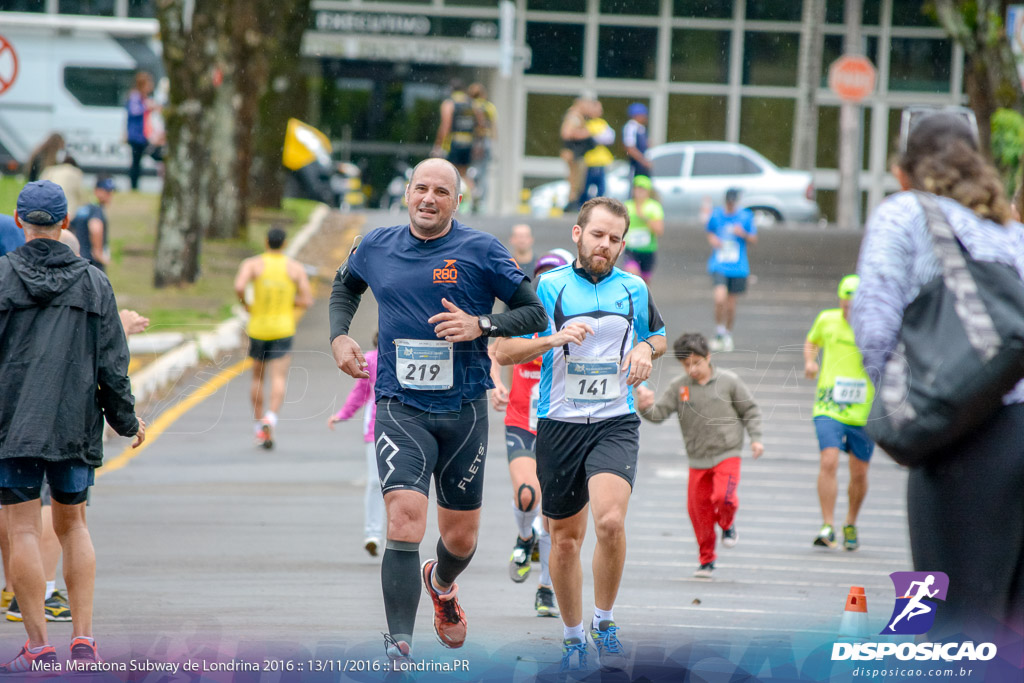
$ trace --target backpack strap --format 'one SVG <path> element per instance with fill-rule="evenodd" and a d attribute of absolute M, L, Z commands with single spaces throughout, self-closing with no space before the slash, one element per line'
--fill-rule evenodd
<path fill-rule="evenodd" d="M 926 222 L 932 241 L 935 255 L 941 267 L 945 287 L 954 297 L 954 307 L 971 345 L 982 360 L 987 362 L 997 354 L 1002 344 L 1002 340 L 985 305 L 978 292 L 977 284 L 968 270 L 963 247 L 933 195 L 922 192 L 914 192 L 915 196 L 925 212 Z"/>

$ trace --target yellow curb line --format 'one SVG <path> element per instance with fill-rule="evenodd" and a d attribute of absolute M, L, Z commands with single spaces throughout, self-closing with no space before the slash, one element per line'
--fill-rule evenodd
<path fill-rule="evenodd" d="M 252 366 L 252 359 L 248 357 L 238 363 L 222 371 L 180 402 L 161 414 L 146 430 L 146 441 L 136 449 L 128 447 L 96 472 L 97 477 L 121 469 L 138 456 L 181 416 L 213 394 L 233 379 L 239 376 Z M 343 241 L 350 241 L 362 231 L 349 227 L 343 234 Z M 318 283 L 314 280 L 310 283 L 315 298 Z M 305 309 L 297 316 L 296 324 L 300 321 L 305 312 Z"/>
<path fill-rule="evenodd" d="M 141 446 L 135 449 L 128 447 L 96 472 L 97 477 L 123 468 L 133 459 L 138 456 L 181 416 L 194 407 L 217 392 L 222 387 L 251 367 L 253 359 L 247 358 L 222 371 L 198 388 L 184 399 L 161 414 L 146 430 L 146 439 Z"/>

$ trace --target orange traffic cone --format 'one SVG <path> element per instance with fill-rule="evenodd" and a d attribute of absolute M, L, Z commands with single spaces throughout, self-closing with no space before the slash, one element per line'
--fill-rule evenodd
<path fill-rule="evenodd" d="M 851 586 L 839 629 L 839 638 L 867 638 L 869 634 L 865 589 L 859 586 Z"/>

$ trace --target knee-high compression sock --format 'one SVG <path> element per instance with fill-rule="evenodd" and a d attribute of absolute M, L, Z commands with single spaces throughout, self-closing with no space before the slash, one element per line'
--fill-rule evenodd
<path fill-rule="evenodd" d="M 454 555 L 448 550 L 444 544 L 443 539 L 439 538 L 437 545 L 437 564 L 434 571 L 434 576 L 438 584 L 449 587 L 453 584 L 458 576 L 466 569 L 475 553 L 475 548 L 467 557 L 459 557 Z"/>
<path fill-rule="evenodd" d="M 381 566 L 381 577 L 386 617 L 390 635 L 398 641 L 405 641 L 411 644 L 414 625 L 419 599 L 420 577 L 419 544 L 415 543 L 387 540 Z"/>
<path fill-rule="evenodd" d="M 539 581 L 539 585 L 552 586 L 549 570 L 549 560 L 551 549 L 551 537 L 547 530 L 542 529 L 538 541 L 538 550 L 540 558 L 541 570 Z"/>
<path fill-rule="evenodd" d="M 517 500 L 513 500 L 513 511 L 519 536 L 522 539 L 529 539 L 533 532 L 533 525 L 539 514 L 539 506 L 535 505 L 532 510 L 525 510 L 522 505 L 523 501 L 522 496 Z M 525 497 L 528 502 L 531 497 L 528 492 Z"/>

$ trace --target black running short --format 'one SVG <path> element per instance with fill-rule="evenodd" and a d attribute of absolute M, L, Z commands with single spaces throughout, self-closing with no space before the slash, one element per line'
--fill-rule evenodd
<path fill-rule="evenodd" d="M 446 159 L 455 166 L 468 166 L 472 159 L 472 145 L 465 146 L 452 144 Z"/>
<path fill-rule="evenodd" d="M 506 425 L 505 432 L 507 451 L 509 462 L 520 457 L 527 457 L 535 459 L 535 449 L 536 435 L 526 429 L 519 427 Z"/>
<path fill-rule="evenodd" d="M 625 479 L 632 488 L 636 474 L 640 420 L 634 413 L 589 423 L 572 423 L 549 419 L 539 419 L 536 446 L 537 472 L 542 494 L 542 506 L 545 516 L 555 519 L 568 518 L 580 512 L 589 502 L 588 480 L 594 475 L 603 472 L 613 473 Z"/>
<path fill-rule="evenodd" d="M 722 286 L 726 286 L 728 294 L 743 294 L 747 289 L 748 277 L 730 277 L 716 272 L 711 274 L 713 287 Z"/>
<path fill-rule="evenodd" d="M 486 395 L 464 403 L 460 411 L 433 413 L 406 405 L 391 397 L 383 397 L 377 404 L 375 427 L 375 449 L 382 493 L 402 489 L 411 489 L 429 496 L 430 479 L 433 475 L 439 507 L 453 510 L 473 510 L 481 507 L 488 432 Z"/>
<path fill-rule="evenodd" d="M 261 340 L 250 337 L 249 356 L 258 362 L 264 362 L 284 357 L 290 353 L 292 346 L 293 337 L 288 337 L 271 340 Z"/>

